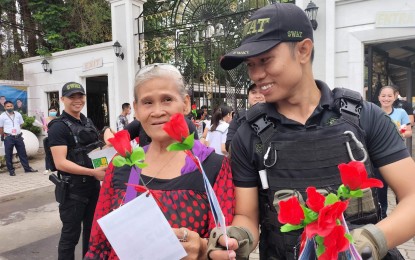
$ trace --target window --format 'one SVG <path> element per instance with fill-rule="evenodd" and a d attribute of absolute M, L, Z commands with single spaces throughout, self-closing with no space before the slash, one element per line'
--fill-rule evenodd
<path fill-rule="evenodd" d="M 50 110 L 48 109 L 52 106 L 56 108 L 57 108 L 58 114 L 58 115 L 60 114 L 59 103 L 59 92 L 57 91 L 53 92 L 47 92 L 47 109 Z"/>

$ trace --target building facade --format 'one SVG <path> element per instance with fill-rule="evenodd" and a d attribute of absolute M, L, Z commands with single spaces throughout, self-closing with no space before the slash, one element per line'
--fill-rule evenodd
<path fill-rule="evenodd" d="M 415 1 L 407 0 L 338 0 L 334 1 L 316 0 L 313 2 L 319 7 L 316 20 L 318 25 L 315 31 L 315 56 L 313 64 L 316 79 L 320 79 L 328 83 L 330 87 L 345 87 L 358 91 L 372 101 L 376 95 L 376 87 L 387 84 L 394 84 L 398 86 L 402 96 L 412 97 L 413 89 L 415 61 Z M 24 80 L 28 86 L 28 113 L 41 110 L 46 114 L 48 107 L 54 102 L 58 102 L 62 105 L 58 98 L 63 84 L 69 81 L 79 82 L 87 88 L 87 104 L 83 112 L 93 119 L 99 128 L 109 124 L 114 129 L 117 115 L 121 113 L 121 105 L 125 102 L 133 103 L 133 87 L 135 74 L 141 66 L 147 63 L 143 41 L 146 37 L 144 27 L 145 19 L 140 22 L 146 2 L 135 0 L 108 0 L 111 4 L 112 18 L 113 42 L 106 43 L 55 53 L 47 59 L 53 73 L 45 72 L 41 65 L 45 57 L 34 57 L 21 60 L 24 70 Z M 244 84 L 220 89 L 223 84 L 213 80 L 216 85 L 211 88 L 214 92 L 218 87 L 218 100 L 233 106 L 240 106 L 239 101 L 232 101 L 230 97 L 237 100 L 239 95 L 245 95 Z M 194 103 L 212 105 L 212 99 L 208 96 L 194 96 Z M 187 2 L 201 5 L 209 1 L 177 0 L 177 9 L 182 10 L 180 6 L 187 6 Z M 112 45 L 117 41 L 122 45 L 123 60 L 115 55 Z M 305 10 L 310 0 L 296 0 L 295 4 Z M 194 85 L 194 92 L 203 93 L 200 86 Z M 197 83 L 207 86 L 202 75 Z M 223 85 L 230 83 L 229 78 L 225 77 Z M 213 31 L 217 26 L 211 25 L 204 21 Z M 231 96 L 227 96 L 227 92 L 232 92 Z M 210 71 L 205 75 L 212 75 Z"/>

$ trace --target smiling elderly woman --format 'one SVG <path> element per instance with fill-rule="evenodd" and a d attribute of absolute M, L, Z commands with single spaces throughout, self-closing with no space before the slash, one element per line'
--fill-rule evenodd
<path fill-rule="evenodd" d="M 190 98 L 185 88 L 181 73 L 174 66 L 167 64 L 152 64 L 142 68 L 136 76 L 134 94 L 134 107 L 136 116 L 152 140 L 150 144 L 144 147 L 146 154 L 145 163 L 149 165 L 141 171 L 141 179 L 139 185 L 146 185 L 149 189 L 161 192 L 162 196 L 160 200 L 165 207 L 163 213 L 188 254 L 185 259 L 206 259 L 207 242 L 210 232 L 215 226 L 203 182 L 202 175 L 189 157 L 182 151 L 166 151 L 167 146 L 175 142 L 163 129 L 164 124 L 168 122 L 173 115 L 179 113 L 186 114 L 190 112 Z M 90 241 L 90 248 L 84 259 L 114 259 L 118 258 L 96 221 L 103 216 L 122 205 L 131 168 L 127 166 L 116 168 L 111 163 L 106 174 L 102 187 L 95 215 Z M 232 222 L 234 210 L 234 201 L 233 197 L 234 189 L 230 167 L 228 160 L 222 156 L 215 154 L 213 149 L 203 145 L 196 139 L 192 152 L 199 157 L 219 201 L 226 219 L 227 225 Z M 182 240 L 185 233 L 187 238 Z"/>

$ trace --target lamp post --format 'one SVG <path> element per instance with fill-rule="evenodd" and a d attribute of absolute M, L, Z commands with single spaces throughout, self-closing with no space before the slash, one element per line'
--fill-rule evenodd
<path fill-rule="evenodd" d="M 316 30 L 318 26 L 318 24 L 316 20 L 318 9 L 319 7 L 312 1 L 310 1 L 307 6 L 305 10 L 305 12 L 307 15 L 312 25 L 313 30 Z"/>

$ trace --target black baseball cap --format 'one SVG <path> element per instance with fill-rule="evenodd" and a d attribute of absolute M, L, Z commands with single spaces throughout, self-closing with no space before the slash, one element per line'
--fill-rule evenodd
<path fill-rule="evenodd" d="M 235 68 L 247 58 L 253 57 L 261 54 L 271 49 L 282 42 L 298 42 L 308 38 L 313 41 L 313 31 L 311 23 L 304 11 L 294 4 L 284 3 L 275 3 L 261 8 L 254 12 L 243 28 L 242 39 L 240 46 L 223 56 L 220 61 L 221 67 L 226 70 L 230 70 Z"/>
<path fill-rule="evenodd" d="M 80 93 L 84 95 L 85 95 L 85 90 L 81 84 L 74 82 L 67 82 L 62 88 L 62 96 L 66 96 L 67 97 L 75 93 Z"/>

